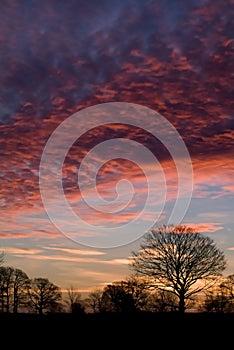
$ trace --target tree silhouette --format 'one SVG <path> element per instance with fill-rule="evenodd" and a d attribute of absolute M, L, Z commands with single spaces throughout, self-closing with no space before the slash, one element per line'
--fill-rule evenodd
<path fill-rule="evenodd" d="M 134 305 L 134 309 L 138 310 L 142 310 L 146 304 L 149 296 L 149 292 L 146 288 L 147 282 L 146 280 L 135 276 L 131 276 L 124 281 L 114 282 L 113 284 L 122 288 L 125 293 L 131 296 L 131 299 Z"/>
<path fill-rule="evenodd" d="M 147 301 L 146 307 L 146 311 L 157 312 L 168 312 L 177 311 L 178 309 L 178 298 L 175 294 L 170 291 L 166 290 L 157 289 L 155 292 L 150 294 Z"/>
<path fill-rule="evenodd" d="M 233 305 L 234 307 L 234 274 L 230 274 L 232 275 L 228 275 L 221 284 L 220 287 L 224 289 L 228 299 Z"/>
<path fill-rule="evenodd" d="M 216 312 L 220 313 L 229 312 L 233 312 L 234 310 L 234 275 L 230 275 L 226 277 L 218 284 L 217 284 L 211 289 L 206 292 L 204 302 L 203 300 L 202 306 L 201 308 L 207 312 Z"/>
<path fill-rule="evenodd" d="M 88 298 L 86 300 L 87 305 L 91 308 L 92 312 L 95 313 L 100 312 L 102 309 L 102 297 L 103 291 L 100 289 L 96 289 L 94 290 L 88 294 Z"/>
<path fill-rule="evenodd" d="M 19 306 L 25 302 L 26 288 L 30 280 L 26 274 L 22 270 L 7 266 L 0 266 L 0 296 L 1 312 L 10 312 L 12 309 L 14 313 L 17 313 Z"/>
<path fill-rule="evenodd" d="M 100 311 L 122 312 L 127 312 L 134 311 L 135 309 L 134 301 L 132 295 L 125 290 L 124 286 L 117 282 L 117 283 L 110 284 L 105 287 L 102 296 L 102 310 Z"/>
<path fill-rule="evenodd" d="M 0 265 L 2 265 L 4 261 L 4 254 L 2 251 L 0 254 Z"/>
<path fill-rule="evenodd" d="M 12 286 L 13 276 L 14 269 L 11 267 L 7 267 L 1 266 L 0 269 L 0 290 L 1 308 L 2 312 L 6 312 L 9 313 L 10 311 L 10 306 L 11 290 Z"/>
<path fill-rule="evenodd" d="M 12 280 L 13 296 L 13 312 L 16 313 L 18 312 L 18 309 L 21 304 L 25 304 L 26 301 L 27 303 L 27 294 L 26 292 L 30 284 L 30 280 L 26 273 L 20 269 L 16 268 L 14 271 Z"/>
<path fill-rule="evenodd" d="M 221 275 L 226 266 L 226 262 L 224 257 L 224 253 L 219 250 L 212 239 L 192 230 L 191 228 L 184 226 L 163 225 L 156 229 L 152 229 L 145 237 L 144 242 L 141 246 L 139 252 L 133 252 L 131 267 L 140 275 L 151 277 L 155 284 L 162 290 L 169 290 L 177 296 L 179 300 L 179 312 L 184 313 L 185 309 L 185 300 L 190 298 L 194 294 L 200 292 L 205 286 L 195 286 L 195 283 L 204 279 L 208 279 L 214 276 Z"/>
<path fill-rule="evenodd" d="M 228 305 L 229 302 L 227 297 L 224 292 L 226 292 L 219 286 L 214 287 L 210 290 L 206 292 L 204 301 L 203 302 L 201 306 L 201 310 L 207 312 L 212 312 L 223 313 L 227 309 Z"/>
<path fill-rule="evenodd" d="M 46 278 L 35 278 L 31 281 L 31 285 L 28 289 L 29 302 L 32 308 L 41 315 L 45 312 L 43 311 L 48 311 L 55 308 L 56 304 L 58 304 L 61 300 L 62 296 L 60 288 L 52 283 Z"/>
<path fill-rule="evenodd" d="M 67 289 L 67 297 L 65 300 L 66 304 L 68 305 L 69 309 L 70 312 L 73 313 L 79 314 L 84 313 L 84 305 L 82 304 L 81 295 L 72 285 L 71 287 Z"/>

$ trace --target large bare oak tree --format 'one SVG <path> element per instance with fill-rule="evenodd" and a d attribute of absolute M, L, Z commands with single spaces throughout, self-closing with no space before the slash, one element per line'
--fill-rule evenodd
<path fill-rule="evenodd" d="M 156 285 L 163 290 L 169 290 L 178 297 L 179 303 L 179 312 L 184 313 L 186 307 L 184 302 L 196 293 L 200 292 L 205 287 L 200 284 L 194 285 L 199 281 L 220 275 L 226 267 L 226 263 L 224 253 L 217 248 L 214 241 L 211 238 L 193 230 L 190 227 L 184 226 L 163 225 L 155 229 L 153 229 L 147 233 L 141 246 L 139 252 L 133 252 L 131 268 L 140 275 L 152 278 Z"/>

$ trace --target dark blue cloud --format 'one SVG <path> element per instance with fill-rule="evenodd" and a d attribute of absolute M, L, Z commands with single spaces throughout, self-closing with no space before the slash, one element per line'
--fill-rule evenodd
<path fill-rule="evenodd" d="M 53 101 L 60 96 L 66 101 L 65 108 L 74 108 L 85 99 L 89 99 L 105 84 L 115 80 L 115 76 L 123 71 L 123 65 L 129 61 L 139 70 L 144 69 L 144 57 L 154 57 L 164 65 L 164 80 L 169 82 L 182 80 L 185 85 L 190 83 L 190 74 L 196 75 L 198 81 L 211 80 L 211 75 L 217 73 L 217 62 L 211 59 L 218 53 L 222 56 L 220 69 L 224 64 L 225 55 L 220 40 L 224 37 L 228 39 L 232 28 L 231 21 L 232 7 L 230 1 L 223 3 L 219 1 L 201 0 L 190 0 L 141 1 L 131 0 L 122 1 L 112 0 L 90 1 L 72 0 L 68 2 L 51 0 L 45 1 L 14 0 L 10 4 L 7 0 L 2 2 L 0 17 L 1 43 L 0 54 L 0 123 L 11 123 L 18 112 L 25 112 L 24 103 L 31 103 L 31 114 L 42 119 L 49 116 L 53 108 Z M 150 80 L 155 83 L 155 93 L 159 93 L 160 79 L 150 72 L 140 77 L 138 73 L 130 77 L 137 82 Z M 176 66 L 180 57 L 186 57 L 193 68 L 193 72 L 178 71 Z M 220 103 L 220 98 L 213 86 L 214 80 L 209 88 L 215 99 Z M 231 94 L 231 87 L 226 83 L 226 93 Z M 133 50 L 140 52 L 138 56 L 132 56 Z M 122 85 L 113 87 L 117 90 L 122 89 Z M 225 65 L 231 60 L 226 56 Z M 172 57 L 172 52 L 176 52 L 176 58 Z M 169 103 L 166 95 L 164 100 Z"/>

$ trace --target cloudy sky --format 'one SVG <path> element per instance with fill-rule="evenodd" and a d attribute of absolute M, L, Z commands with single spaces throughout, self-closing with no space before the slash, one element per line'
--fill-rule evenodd
<path fill-rule="evenodd" d="M 123 0 L 84 0 L 56 1 L 2 0 L 0 15 L 0 194 L 1 217 L 0 226 L 0 247 L 5 253 L 5 264 L 21 268 L 31 277 L 46 277 L 64 289 L 72 285 L 83 291 L 102 286 L 109 282 L 122 279 L 129 275 L 128 258 L 132 251 L 138 249 L 142 237 L 149 227 L 177 220 L 210 236 L 225 253 L 228 263 L 226 274 L 234 273 L 234 223 L 233 219 L 234 197 L 234 128 L 233 101 L 234 0 L 163 0 Z"/>

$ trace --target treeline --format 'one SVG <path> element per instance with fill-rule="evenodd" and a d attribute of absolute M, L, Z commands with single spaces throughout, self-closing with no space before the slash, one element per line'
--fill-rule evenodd
<path fill-rule="evenodd" d="M 148 280 L 136 276 L 132 276 L 122 281 L 116 281 L 102 289 L 95 289 L 89 293 L 86 298 L 82 298 L 82 294 L 76 289 L 72 287 L 68 288 L 66 292 L 63 293 L 60 288 L 45 278 L 38 278 L 30 279 L 24 271 L 16 268 L 5 266 L 0 266 L 0 313 L 17 313 L 22 312 L 42 314 L 47 313 L 71 313 L 75 314 L 112 312 L 117 313 L 140 312 L 175 312 L 179 310 L 178 298 L 170 291 L 157 288 L 151 288 Z M 187 310 L 194 310 L 202 312 L 234 312 L 234 274 L 227 277 L 218 278 L 212 281 L 212 285 L 197 297 L 187 300 L 186 307 Z"/>
<path fill-rule="evenodd" d="M 45 278 L 38 278 L 30 279 L 26 273 L 20 269 L 7 266 L 0 266 L 0 311 L 8 313 L 13 312 L 13 313 L 24 312 L 33 312 L 41 314 L 44 312 L 60 311 L 60 303 L 62 296 L 60 288 Z"/>
<path fill-rule="evenodd" d="M 67 312 L 79 314 L 90 313 L 128 313 L 144 311 L 149 312 L 175 312 L 184 313 L 186 309 L 207 312 L 234 313 L 234 274 L 224 277 L 222 273 L 227 268 L 224 253 L 219 250 L 210 238 L 194 231 L 190 228 L 185 226 L 175 226 L 164 226 L 151 230 L 146 237 L 138 252 L 133 252 L 130 267 L 134 272 L 124 281 L 115 281 L 104 288 L 91 291 L 85 299 L 81 297 L 81 293 L 72 287 L 68 288 L 66 293 L 62 293 L 61 289 L 46 278 L 36 278 L 30 279 L 24 271 L 16 268 L 5 266 L 0 266 L 0 312 L 6 313 L 30 312 L 39 314 L 50 313 L 62 313 Z M 0 263 L 4 260 L 0 255 Z"/>

